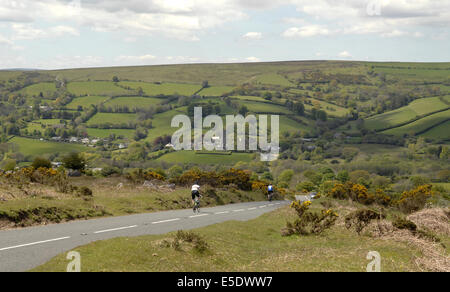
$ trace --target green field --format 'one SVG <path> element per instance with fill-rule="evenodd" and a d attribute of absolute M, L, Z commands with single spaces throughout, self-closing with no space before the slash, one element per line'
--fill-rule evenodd
<path fill-rule="evenodd" d="M 381 132 L 390 135 L 398 135 L 398 136 L 407 134 L 414 135 L 421 132 L 426 130 L 434 125 L 437 125 L 449 119 L 450 119 L 450 110 L 445 111 L 431 115 L 408 124 L 404 126 Z M 444 131 L 444 135 L 449 129 L 440 129 Z"/>
<path fill-rule="evenodd" d="M 435 127 L 420 135 L 421 136 L 426 138 L 430 138 L 436 140 L 446 140 L 444 141 L 450 140 L 450 120 L 446 122 Z"/>
<path fill-rule="evenodd" d="M 263 98 L 258 96 L 231 96 L 232 99 L 234 99 L 248 101 L 258 101 L 265 102 L 267 101 Z"/>
<path fill-rule="evenodd" d="M 373 130 L 383 129 L 404 123 L 412 120 L 418 117 L 441 110 L 445 109 L 449 107 L 448 103 L 444 102 L 438 97 L 433 97 L 429 98 L 425 98 L 416 100 L 412 102 L 407 106 L 385 113 L 375 116 L 370 118 L 365 121 L 365 125 L 368 129 Z M 441 98 L 445 100 L 444 101 L 448 101 L 449 96 L 447 96 Z"/>
<path fill-rule="evenodd" d="M 26 87 L 17 92 L 29 96 L 39 96 L 40 93 L 42 93 L 44 97 L 52 97 L 53 95 L 57 90 L 54 82 L 44 82 L 42 83 L 34 84 Z"/>
<path fill-rule="evenodd" d="M 254 154 L 242 153 L 234 153 L 231 155 L 216 154 L 218 155 L 210 154 L 196 154 L 195 151 L 178 151 L 166 154 L 156 160 L 159 161 L 163 161 L 169 163 L 190 163 L 202 165 L 216 164 L 231 165 L 235 164 L 238 162 L 249 162 L 253 160 Z"/>
<path fill-rule="evenodd" d="M 78 96 L 95 95 L 115 95 L 113 96 L 132 94 L 133 91 L 126 90 L 120 87 L 116 86 L 113 82 L 103 81 L 89 81 L 85 82 L 72 82 L 68 83 L 67 87 L 67 91 Z"/>
<path fill-rule="evenodd" d="M 84 110 L 88 108 L 92 105 L 97 105 L 106 101 L 110 98 L 109 97 L 101 96 L 87 96 L 85 97 L 80 97 L 73 99 L 71 103 L 70 103 L 66 106 L 68 109 L 72 109 L 77 110 L 79 106 L 82 106 Z"/>
<path fill-rule="evenodd" d="M 231 92 L 234 88 L 235 87 L 227 86 L 210 86 L 212 87 L 205 88 L 201 90 L 198 94 L 198 95 L 203 96 L 222 96 L 223 94 Z"/>
<path fill-rule="evenodd" d="M 107 107 L 116 108 L 114 107 L 120 106 L 118 107 L 128 106 L 129 109 L 150 108 L 148 107 L 154 106 L 160 104 L 163 100 L 164 99 L 145 97 L 118 97 L 110 100 L 104 104 Z"/>
<path fill-rule="evenodd" d="M 29 155 L 33 156 L 37 156 L 52 153 L 52 154 L 59 153 L 80 152 L 85 151 L 88 149 L 82 145 L 63 143 L 59 143 L 26 138 L 19 137 L 14 137 L 10 142 L 19 145 L 19 152 L 27 156 Z"/>
<path fill-rule="evenodd" d="M 32 132 L 35 130 L 39 131 L 42 133 L 48 125 L 49 126 L 50 126 L 62 124 L 63 121 L 64 123 L 64 120 L 56 119 L 39 119 L 41 120 L 36 120 L 32 122 L 28 123 L 27 127 L 26 128 L 30 134 Z"/>
<path fill-rule="evenodd" d="M 344 108 L 324 101 L 315 99 L 310 97 L 309 101 L 311 101 L 313 105 L 305 104 L 305 109 L 310 110 L 315 107 L 325 111 L 328 115 L 338 117 L 344 117 L 350 113 L 349 109 Z"/>
<path fill-rule="evenodd" d="M 172 119 L 177 115 L 181 114 L 186 115 L 187 113 L 187 107 L 182 107 L 159 114 L 155 114 L 152 120 L 152 124 L 153 128 L 149 130 L 148 136 L 145 141 L 153 141 L 155 138 L 166 135 L 171 135 L 179 128 L 172 128 L 171 123 Z"/>
<path fill-rule="evenodd" d="M 255 113 L 264 113 L 283 114 L 293 114 L 290 110 L 285 107 L 278 105 L 269 103 L 253 101 L 239 101 L 240 106 L 246 106 L 250 112 Z"/>
<path fill-rule="evenodd" d="M 268 74 L 264 74 L 256 77 L 255 79 L 257 83 L 265 84 L 276 85 L 287 87 L 291 87 L 291 86 L 295 85 L 292 83 L 284 77 L 278 74 L 274 73 L 270 73 Z"/>
<path fill-rule="evenodd" d="M 313 129 L 309 124 L 305 125 L 293 120 L 286 116 L 280 116 L 280 133 L 287 132 L 294 133 L 298 133 L 299 131 L 304 132 L 309 132 L 313 130 Z M 271 123 L 270 122 L 271 118 L 268 118 L 269 123 L 268 127 L 270 127 Z M 305 120 L 307 119 L 303 119 L 301 120 Z"/>
<path fill-rule="evenodd" d="M 121 113 L 98 113 L 92 117 L 87 123 L 88 127 L 92 125 L 106 124 L 119 125 L 124 123 L 135 122 L 137 118 L 137 114 Z"/>
<path fill-rule="evenodd" d="M 106 138 L 110 136 L 111 134 L 115 134 L 117 136 L 123 136 L 123 137 L 128 139 L 132 139 L 135 132 L 135 130 L 129 129 L 103 129 L 87 128 L 87 132 L 90 137 L 102 138 Z"/>
<path fill-rule="evenodd" d="M 374 63 L 375 71 L 379 73 L 384 73 L 388 75 L 388 77 L 395 78 L 403 79 L 412 82 L 423 82 L 427 81 L 431 82 L 442 81 L 447 80 L 450 74 L 450 70 L 448 64 L 444 63 L 436 63 L 432 64 L 422 63 L 424 64 L 416 63 L 390 63 L 378 64 Z"/>
<path fill-rule="evenodd" d="M 122 86 L 128 87 L 136 91 L 139 87 L 144 91 L 145 95 L 151 96 L 166 95 L 171 95 L 178 94 L 184 96 L 190 96 L 192 95 L 201 89 L 200 85 L 193 84 L 171 83 L 164 83 L 160 84 L 140 82 L 132 82 L 127 81 L 118 83 Z"/>

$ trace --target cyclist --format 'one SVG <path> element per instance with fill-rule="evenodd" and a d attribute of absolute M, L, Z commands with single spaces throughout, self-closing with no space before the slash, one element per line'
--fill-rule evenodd
<path fill-rule="evenodd" d="M 201 196 L 199 192 L 200 187 L 197 182 L 192 186 L 191 190 L 192 196 L 192 200 L 194 207 L 193 209 L 194 213 L 197 211 L 199 212 L 199 208 L 200 202 L 199 200 Z"/>
<path fill-rule="evenodd" d="M 272 184 L 269 184 L 267 189 L 268 191 L 268 200 L 271 201 L 272 201 L 273 194 L 274 188 Z"/>

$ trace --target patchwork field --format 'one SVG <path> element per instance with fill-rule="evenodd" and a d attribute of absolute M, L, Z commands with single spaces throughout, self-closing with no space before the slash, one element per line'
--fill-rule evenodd
<path fill-rule="evenodd" d="M 275 85 L 283 86 L 288 87 L 293 86 L 293 83 L 288 80 L 284 77 L 278 74 L 274 73 L 270 73 L 268 74 L 264 74 L 256 77 L 255 80 L 257 83 Z"/>
<path fill-rule="evenodd" d="M 145 97 L 117 97 L 119 98 L 114 98 L 110 100 L 104 104 L 106 107 L 120 107 L 127 106 L 131 109 L 147 108 L 160 104 L 163 100 L 164 99 Z"/>
<path fill-rule="evenodd" d="M 227 93 L 231 92 L 234 88 L 235 87 L 227 86 L 210 86 L 212 87 L 205 88 L 201 90 L 198 94 L 198 95 L 203 96 L 220 96 L 226 93 Z"/>
<path fill-rule="evenodd" d="M 94 125 L 104 124 L 119 125 L 124 123 L 135 122 L 137 117 L 137 115 L 135 114 L 123 113 L 98 113 L 92 117 L 87 123 L 87 127 Z"/>
<path fill-rule="evenodd" d="M 73 99 L 71 103 L 70 103 L 66 106 L 68 109 L 72 109 L 76 110 L 79 106 L 83 107 L 84 110 L 92 105 L 97 105 L 106 101 L 110 98 L 109 97 L 101 96 L 87 96 L 85 97 L 80 97 Z"/>
<path fill-rule="evenodd" d="M 404 126 L 388 130 L 383 132 L 384 134 L 393 135 L 403 135 L 407 134 L 414 135 L 418 134 L 429 129 L 435 125 L 438 125 L 450 119 L 450 110 L 431 115 L 408 124 Z M 441 130 L 446 130 L 445 128 Z"/>
<path fill-rule="evenodd" d="M 182 114 L 187 114 L 187 107 L 181 107 L 170 111 L 159 114 L 154 115 L 152 120 L 152 124 L 153 128 L 149 130 L 148 136 L 145 141 L 153 141 L 155 138 L 166 135 L 171 135 L 179 128 L 172 128 L 171 123 L 172 119 L 177 115 Z"/>
<path fill-rule="evenodd" d="M 250 112 L 257 113 L 265 113 L 284 114 L 293 114 L 290 110 L 285 107 L 273 104 L 260 102 L 252 101 L 240 101 L 239 104 L 243 106 L 246 106 Z"/>
<path fill-rule="evenodd" d="M 381 114 L 370 118 L 365 121 L 365 125 L 368 129 L 372 130 L 376 130 L 383 129 L 404 123 L 412 120 L 420 116 L 422 116 L 441 110 L 449 108 L 449 96 L 441 97 L 435 97 L 419 99 L 414 101 L 407 106 L 400 108 L 396 110 Z"/>
<path fill-rule="evenodd" d="M 39 96 L 41 92 L 42 93 L 44 97 L 52 97 L 53 95 L 57 90 L 55 83 L 51 82 L 47 82 L 43 83 L 40 83 L 31 85 L 17 92 L 28 96 Z"/>
<path fill-rule="evenodd" d="M 42 141 L 34 139 L 25 138 L 19 137 L 14 137 L 10 142 L 15 144 L 19 146 L 19 151 L 26 156 L 30 155 L 31 156 L 37 156 L 51 153 L 52 154 L 60 153 L 79 152 L 85 151 L 88 149 L 81 145 L 76 144 L 60 143 L 46 141 Z"/>
<path fill-rule="evenodd" d="M 312 102 L 313 105 L 305 104 L 305 109 L 310 110 L 315 107 L 325 111 L 328 115 L 338 117 L 344 117 L 350 113 L 349 109 L 344 108 L 327 102 L 311 98 L 307 100 Z"/>
<path fill-rule="evenodd" d="M 64 123 L 64 120 L 56 119 L 40 119 L 27 124 L 26 130 L 30 133 L 36 130 L 42 133 L 48 126 L 50 126 L 62 124 Z"/>
<path fill-rule="evenodd" d="M 134 93 L 130 90 L 127 90 L 115 85 L 113 82 L 103 81 L 89 81 L 85 82 L 71 82 L 67 84 L 67 90 L 71 93 L 79 96 L 94 95 L 125 95 Z"/>
<path fill-rule="evenodd" d="M 135 132 L 135 130 L 129 129 L 103 129 L 87 128 L 87 132 L 90 137 L 102 138 L 106 138 L 110 136 L 112 134 L 116 135 L 116 137 L 123 136 L 123 137 L 131 140 Z"/>
<path fill-rule="evenodd" d="M 436 140 L 442 140 L 446 141 L 450 140 L 450 120 L 446 122 L 441 124 L 420 135 L 420 136 Z"/>
<path fill-rule="evenodd" d="M 200 85 L 193 84 L 171 83 L 164 83 L 160 84 L 139 82 L 130 82 L 127 81 L 123 82 L 118 83 L 124 87 L 129 88 L 133 90 L 137 90 L 140 87 L 146 95 L 150 96 L 167 95 L 171 95 L 178 94 L 184 96 L 190 96 L 192 95 L 201 89 Z"/>
<path fill-rule="evenodd" d="M 169 163 L 190 163 L 206 165 L 220 164 L 227 165 L 232 165 L 238 162 L 250 162 L 253 158 L 255 154 L 241 153 L 233 153 L 232 155 L 214 154 L 197 154 L 193 151 L 178 151 L 166 154 L 156 160 L 159 161 L 163 161 Z"/>
<path fill-rule="evenodd" d="M 382 65 L 374 63 L 374 68 L 376 72 L 381 72 L 386 74 L 392 78 L 399 78 L 407 80 L 411 82 L 420 82 L 431 81 L 433 82 L 447 80 L 450 73 L 450 68 L 447 64 L 443 63 L 439 64 L 432 64 L 432 65 L 424 63 L 423 64 L 417 63 L 386 63 Z"/>

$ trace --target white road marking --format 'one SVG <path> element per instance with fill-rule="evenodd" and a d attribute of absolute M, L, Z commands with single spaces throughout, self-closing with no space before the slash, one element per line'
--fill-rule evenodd
<path fill-rule="evenodd" d="M 195 218 L 200 217 L 207 216 L 210 214 L 202 214 L 198 215 L 194 215 L 189 217 L 190 218 Z"/>
<path fill-rule="evenodd" d="M 233 210 L 233 212 L 241 212 L 246 210 L 244 209 L 240 209 L 236 210 Z"/>
<path fill-rule="evenodd" d="M 262 205 L 264 206 L 260 206 L 259 208 L 266 208 L 268 206 L 266 205 Z"/>
<path fill-rule="evenodd" d="M 14 246 L 2 248 L 0 250 L 1 251 L 13 249 L 35 245 L 51 242 L 59 241 L 62 240 L 71 238 L 69 237 L 61 237 L 63 238 L 59 238 L 47 240 L 30 243 Z"/>
<path fill-rule="evenodd" d="M 157 224 L 171 222 L 180 220 L 180 218 L 176 218 L 176 219 L 163 220 L 163 221 L 152 222 L 152 224 Z"/>
<path fill-rule="evenodd" d="M 138 226 L 139 225 L 134 225 L 132 226 L 122 227 L 118 228 L 103 230 L 94 232 L 94 234 L 96 234 L 108 232 L 117 231 L 121 230 L 134 228 Z"/>
<path fill-rule="evenodd" d="M 254 207 L 252 208 L 248 208 L 248 210 L 256 210 L 258 208 Z"/>
<path fill-rule="evenodd" d="M 230 211 L 226 211 L 222 212 L 219 212 L 215 213 L 216 215 L 223 214 L 228 214 L 229 212 Z"/>

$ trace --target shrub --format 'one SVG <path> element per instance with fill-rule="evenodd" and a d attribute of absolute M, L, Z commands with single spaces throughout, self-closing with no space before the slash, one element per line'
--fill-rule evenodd
<path fill-rule="evenodd" d="M 50 160 L 49 160 L 45 158 L 40 157 L 36 157 L 33 162 L 32 165 L 32 166 L 34 169 L 43 168 L 52 168 L 52 164 L 51 164 Z"/>
<path fill-rule="evenodd" d="M 345 218 L 345 225 L 347 229 L 349 229 L 354 226 L 356 231 L 359 235 L 365 227 L 369 225 L 372 220 L 380 220 L 384 218 L 385 218 L 385 216 L 379 213 L 372 210 L 366 209 L 360 209 L 348 214 Z"/>
<path fill-rule="evenodd" d="M 389 205 L 391 201 L 390 197 L 385 194 L 382 190 L 377 190 L 375 194 L 370 194 L 367 188 L 363 185 L 359 184 L 355 184 L 351 182 L 348 182 L 344 184 L 337 183 L 328 193 L 328 197 L 329 196 L 336 199 L 350 199 L 353 201 L 358 202 L 365 205 L 369 205 L 375 203 L 385 206 Z"/>
<path fill-rule="evenodd" d="M 400 198 L 397 202 L 397 205 L 400 210 L 405 213 L 408 214 L 418 211 L 424 208 L 426 203 L 429 198 L 433 196 L 432 185 L 426 185 L 420 186 L 410 191 L 403 192 Z"/>
<path fill-rule="evenodd" d="M 11 159 L 9 159 L 7 160 L 2 163 L 2 167 L 4 170 L 5 171 L 13 171 L 15 168 L 17 164 L 15 160 Z"/>
<path fill-rule="evenodd" d="M 294 171 L 290 169 L 286 170 L 285 170 L 279 175 L 278 180 L 280 183 L 283 182 L 287 184 L 289 184 L 291 181 L 294 174 Z"/>
<path fill-rule="evenodd" d="M 296 189 L 297 191 L 306 192 L 310 192 L 314 190 L 315 189 L 315 185 L 311 182 L 307 181 L 305 182 L 304 182 L 297 184 Z"/>
<path fill-rule="evenodd" d="M 69 169 L 83 171 L 85 168 L 85 164 L 86 162 L 80 153 L 76 153 L 74 152 L 69 154 L 63 158 L 63 164 L 66 169 Z"/>
<path fill-rule="evenodd" d="M 314 213 L 309 211 L 310 201 L 307 201 L 301 204 L 299 201 L 295 201 L 291 204 L 291 208 L 295 209 L 298 217 L 293 223 L 288 222 L 286 226 L 282 231 L 282 236 L 298 235 L 302 235 L 319 234 L 328 229 L 332 227 L 335 223 L 337 219 L 338 215 L 334 211 L 330 209 L 326 210 L 324 209 L 319 213 Z"/>
<path fill-rule="evenodd" d="M 268 184 L 264 182 L 258 181 L 253 181 L 252 184 L 252 190 L 255 191 L 260 191 L 265 192 L 267 190 Z"/>
<path fill-rule="evenodd" d="M 114 174 L 120 174 L 120 169 L 116 167 L 109 166 L 105 166 L 100 172 L 101 175 L 105 177 L 108 177 Z"/>
<path fill-rule="evenodd" d="M 152 171 L 148 171 L 141 169 L 136 169 L 138 170 L 133 170 L 132 172 L 127 174 L 126 177 L 129 180 L 135 183 L 144 183 L 142 182 L 147 181 L 156 180 L 163 181 L 165 180 L 163 176 L 157 173 Z"/>
<path fill-rule="evenodd" d="M 395 228 L 400 229 L 404 229 L 412 231 L 416 231 L 417 229 L 417 225 L 413 222 L 404 218 L 396 218 L 392 223 Z"/>
<path fill-rule="evenodd" d="M 92 197 L 93 193 L 91 189 L 85 186 L 84 186 L 78 189 L 78 195 L 82 197 Z"/>
<path fill-rule="evenodd" d="M 180 230 L 176 233 L 176 234 L 174 242 L 179 243 L 172 246 L 176 249 L 180 250 L 180 242 L 190 243 L 193 244 L 193 249 L 198 252 L 202 253 L 206 252 L 209 248 L 209 247 L 206 241 L 199 235 L 193 232 L 188 232 Z"/>

